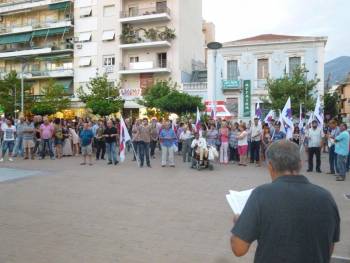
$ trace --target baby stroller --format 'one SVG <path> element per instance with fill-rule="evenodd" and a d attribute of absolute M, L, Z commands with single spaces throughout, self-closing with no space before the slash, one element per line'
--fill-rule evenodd
<path fill-rule="evenodd" d="M 210 156 L 210 145 L 208 148 L 208 154 L 204 154 L 203 156 L 203 160 L 201 163 L 200 158 L 200 153 L 196 150 L 198 150 L 198 146 L 196 146 L 193 150 L 191 168 L 196 169 L 199 171 L 203 169 L 208 169 L 211 171 L 215 168 L 211 162 L 213 159 L 209 158 Z"/>

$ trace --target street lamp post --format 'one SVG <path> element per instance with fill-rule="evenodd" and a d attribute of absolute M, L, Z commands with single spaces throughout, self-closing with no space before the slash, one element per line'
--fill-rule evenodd
<path fill-rule="evenodd" d="M 211 42 L 207 44 L 207 48 L 214 51 L 214 68 L 213 66 L 214 76 L 213 91 L 212 98 L 209 99 L 211 99 L 214 106 L 215 113 L 216 111 L 216 98 L 217 78 L 216 80 L 217 74 L 217 51 L 222 48 L 223 45 L 221 43 L 217 42 Z"/>
<path fill-rule="evenodd" d="M 21 75 L 21 111 L 23 115 L 24 113 L 24 72 L 25 64 L 22 60 Z"/>

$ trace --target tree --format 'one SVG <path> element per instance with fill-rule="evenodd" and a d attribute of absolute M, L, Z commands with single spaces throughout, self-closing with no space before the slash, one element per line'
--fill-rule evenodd
<path fill-rule="evenodd" d="M 14 112 L 18 110 L 19 112 L 21 109 L 21 81 L 18 77 L 16 71 L 12 71 L 7 74 L 4 78 L 0 80 L 0 105 L 4 110 L 7 115 L 14 115 Z M 33 97 L 31 94 L 31 86 L 25 83 L 24 88 L 24 108 L 25 112 L 29 111 L 33 103 Z"/>
<path fill-rule="evenodd" d="M 192 96 L 188 94 L 179 92 L 176 88 L 178 86 L 170 81 L 158 81 L 152 86 L 147 89 L 146 90 L 143 95 L 143 100 L 140 101 L 140 103 L 148 108 L 155 108 L 163 112 L 175 113 L 180 115 L 196 111 L 197 107 L 201 110 L 205 108 L 202 102 L 200 97 L 196 96 Z"/>
<path fill-rule="evenodd" d="M 149 87 L 145 90 L 143 94 L 143 98 L 140 102 L 140 103 L 148 108 L 158 108 L 158 107 L 157 103 L 160 98 L 164 97 L 170 93 L 172 91 L 176 89 L 176 84 L 171 83 L 171 81 L 157 81 L 155 84 Z"/>
<path fill-rule="evenodd" d="M 115 86 L 109 82 L 106 75 L 97 76 L 91 80 L 87 85 L 87 93 L 81 87 L 78 91 L 79 98 L 85 103 L 87 108 L 91 109 L 93 113 L 102 116 L 106 116 L 115 113 L 119 112 L 123 107 L 124 102 L 119 95 L 119 87 Z"/>
<path fill-rule="evenodd" d="M 282 78 L 278 79 L 267 79 L 267 87 L 271 103 L 271 107 L 277 112 L 283 108 L 288 98 L 291 97 L 292 105 L 292 113 L 298 113 L 299 111 L 300 103 L 304 105 L 304 109 L 307 111 L 314 110 L 315 101 L 311 93 L 314 89 L 320 80 L 319 79 L 307 80 L 307 70 L 303 67 L 298 67 L 291 76 L 285 74 Z"/>
<path fill-rule="evenodd" d="M 50 115 L 63 110 L 67 109 L 70 105 L 70 101 L 69 96 L 65 90 L 64 86 L 58 83 L 54 79 L 50 79 L 45 87 L 40 90 L 41 95 L 37 97 L 35 104 L 31 108 L 31 113 L 39 115 Z"/>
<path fill-rule="evenodd" d="M 200 97 L 196 96 L 192 96 L 186 93 L 181 93 L 178 91 L 174 90 L 167 95 L 161 98 L 157 101 L 157 107 L 161 109 L 163 111 L 165 111 L 173 113 L 180 115 L 192 112 L 196 112 L 198 106 L 199 110 L 204 110 L 205 108 Z"/>
<path fill-rule="evenodd" d="M 332 93 L 334 94 L 325 94 L 324 99 L 324 110 L 325 114 L 328 114 L 332 117 L 330 118 L 336 117 L 339 113 L 339 97 L 337 93 Z"/>

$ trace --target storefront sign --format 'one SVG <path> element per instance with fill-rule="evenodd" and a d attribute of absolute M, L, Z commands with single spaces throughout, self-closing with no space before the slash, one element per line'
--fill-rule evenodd
<path fill-rule="evenodd" d="M 238 80 L 222 80 L 223 89 L 236 89 L 240 88 L 240 81 Z"/>
<path fill-rule="evenodd" d="M 120 89 L 120 96 L 124 99 L 136 98 L 141 97 L 142 93 L 140 88 L 124 88 Z"/>
<path fill-rule="evenodd" d="M 246 117 L 251 117 L 251 81 L 249 80 L 244 80 L 243 85 L 243 116 Z"/>

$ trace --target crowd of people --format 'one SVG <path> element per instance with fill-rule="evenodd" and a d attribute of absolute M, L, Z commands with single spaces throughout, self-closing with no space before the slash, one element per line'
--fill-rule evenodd
<path fill-rule="evenodd" d="M 146 166 L 151 168 L 151 159 L 156 159 L 156 149 L 159 148 L 161 152 L 161 166 L 175 167 L 175 155 L 182 155 L 183 162 L 191 162 L 194 152 L 198 152 L 201 161 L 208 155 L 207 148 L 211 147 L 217 149 L 219 163 L 223 165 L 234 164 L 246 167 L 249 162 L 259 167 L 265 159 L 265 151 L 272 142 L 286 139 L 286 134 L 283 130 L 279 121 L 272 120 L 268 123 L 261 122 L 258 117 L 247 123 L 242 121 L 234 122 L 220 119 L 216 120 L 210 119 L 204 123 L 196 123 L 191 119 L 179 122 L 144 118 L 135 120 L 126 119 L 125 124 L 132 140 L 126 144 L 128 152 L 133 153 L 133 161 L 137 161 L 140 167 Z M 107 165 L 117 165 L 119 161 L 118 157 L 120 129 L 120 119 L 105 119 L 96 120 L 77 118 L 72 120 L 56 119 L 51 120 L 47 117 L 35 116 L 33 118 L 21 117 L 17 120 L 3 118 L 0 122 L 0 135 L 2 147 L 2 153 L 0 162 L 4 162 L 6 153 L 10 162 L 16 157 L 22 157 L 27 160 L 36 158 L 43 159 L 48 156 L 53 160 L 68 156 L 82 155 L 83 159 L 82 165 L 92 165 L 92 155 L 97 160 L 104 160 L 107 154 Z M 331 120 L 324 127 L 320 127 L 318 121 L 313 121 L 309 126 L 305 125 L 301 130 L 296 123 L 293 136 L 290 140 L 299 145 L 301 151 L 305 151 L 308 161 L 308 172 L 313 172 L 313 159 L 316 155 L 316 172 L 321 173 L 321 152 L 328 150 L 330 174 L 337 175 L 336 180 L 343 181 L 350 166 L 349 149 L 349 135 L 346 124 L 338 124 L 335 120 Z"/>

